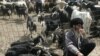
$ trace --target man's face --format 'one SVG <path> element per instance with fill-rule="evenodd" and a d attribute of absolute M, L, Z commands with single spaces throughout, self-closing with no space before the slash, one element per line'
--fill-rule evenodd
<path fill-rule="evenodd" d="M 77 30 L 83 29 L 83 25 L 79 24 L 75 25 L 74 24 L 74 28 Z"/>

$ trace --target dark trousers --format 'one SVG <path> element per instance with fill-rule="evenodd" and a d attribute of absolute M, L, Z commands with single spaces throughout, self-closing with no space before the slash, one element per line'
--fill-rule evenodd
<path fill-rule="evenodd" d="M 92 43 L 88 43 L 82 46 L 81 45 L 81 49 L 80 52 L 83 53 L 84 56 L 88 56 L 89 54 L 95 47 L 96 46 L 95 43 L 91 42 Z M 71 56 L 78 56 L 74 54 L 69 51 L 68 50 L 68 54 L 66 55 Z"/>
<path fill-rule="evenodd" d="M 43 6 L 42 8 L 42 3 L 40 3 L 36 2 L 36 12 L 38 15 L 39 11 L 42 12 L 43 8 L 42 10 Z"/>

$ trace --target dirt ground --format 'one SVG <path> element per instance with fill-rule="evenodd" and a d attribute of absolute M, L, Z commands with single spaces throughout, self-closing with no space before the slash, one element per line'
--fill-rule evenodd
<path fill-rule="evenodd" d="M 23 37 L 26 36 L 29 32 L 27 30 L 26 26 L 26 22 L 24 18 L 20 19 L 22 18 L 18 19 L 19 18 L 15 15 L 14 14 L 11 18 L 5 17 L 4 20 L 2 16 L 0 16 L 0 56 L 4 56 L 5 53 L 8 48 L 12 42 L 16 41 L 21 38 L 25 38 Z M 91 52 L 89 56 L 100 56 L 100 52 L 99 54 L 100 50 L 100 38 L 93 38 L 95 39 L 91 39 L 96 43 L 96 45 L 95 49 Z M 41 30 L 41 26 L 40 28 L 39 23 L 37 23 L 38 27 L 38 34 Z M 6 19 L 5 20 L 5 18 L 6 18 Z"/>

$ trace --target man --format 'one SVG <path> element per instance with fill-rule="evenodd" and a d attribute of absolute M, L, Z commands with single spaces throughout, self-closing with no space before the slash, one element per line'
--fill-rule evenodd
<path fill-rule="evenodd" d="M 69 21 L 68 14 L 65 10 L 66 9 L 64 9 L 67 4 L 65 1 L 58 1 L 56 6 L 57 10 L 57 14 L 58 12 L 60 16 L 59 17 L 61 25 L 63 23 L 65 23 Z"/>
<path fill-rule="evenodd" d="M 36 11 L 37 15 L 38 13 L 43 11 L 43 5 L 45 0 L 35 0 L 36 4 Z"/>
<path fill-rule="evenodd" d="M 84 38 L 86 34 L 85 33 L 85 32 L 83 28 L 83 22 L 80 18 L 76 18 L 71 20 L 70 25 L 71 29 L 67 32 L 66 31 L 65 38 L 65 51 L 64 55 L 67 56 L 87 56 L 95 47 L 95 43 L 91 42 L 90 42 Z"/>
<path fill-rule="evenodd" d="M 57 5 L 56 6 L 61 10 L 65 9 L 63 8 L 68 4 L 64 1 L 61 1 L 60 0 L 56 1 Z"/>

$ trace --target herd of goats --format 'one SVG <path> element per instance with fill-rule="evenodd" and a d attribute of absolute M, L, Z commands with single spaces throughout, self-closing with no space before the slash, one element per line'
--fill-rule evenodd
<path fill-rule="evenodd" d="M 52 50 L 56 50 L 55 49 L 48 47 L 46 47 L 52 45 L 52 43 L 56 43 L 57 44 L 57 48 L 62 50 L 63 52 L 64 50 L 64 34 L 67 30 L 67 29 L 71 28 L 69 26 L 69 21 L 70 23 L 72 13 L 74 9 L 72 9 L 72 6 L 79 6 L 81 10 L 82 9 L 88 10 L 89 7 L 90 9 L 89 11 L 92 16 L 91 15 L 92 19 L 92 23 L 90 29 L 90 34 L 94 36 L 92 37 L 100 37 L 100 29 L 99 25 L 98 27 L 99 23 L 98 21 L 100 17 L 96 17 L 96 15 L 100 15 L 100 13 L 94 11 L 100 10 L 100 8 L 96 8 L 92 2 L 88 3 L 84 3 L 80 5 L 79 5 L 76 3 L 69 3 L 68 6 L 65 6 L 63 12 L 62 10 L 60 11 L 55 5 L 52 10 L 49 14 L 49 15 L 44 14 L 46 13 L 41 13 L 38 17 L 38 22 L 40 22 L 41 23 L 43 28 L 41 34 L 40 34 L 36 37 L 34 39 L 32 38 L 30 40 L 26 41 L 21 41 L 13 42 L 10 47 L 5 54 L 5 56 L 24 56 L 26 55 L 27 56 L 27 54 L 31 54 L 33 56 L 59 56 L 59 54 L 57 54 Z M 33 37 L 32 35 L 31 35 L 34 30 L 36 33 L 37 29 L 37 25 L 34 22 L 32 17 L 30 16 L 28 16 L 27 19 L 27 28 L 29 29 L 30 33 L 31 36 L 28 37 Z M 27 8 L 26 7 L 14 6 L 17 14 L 20 16 L 20 15 L 24 15 L 25 16 L 27 12 L 26 13 Z M 10 6 L 6 6 L 8 5 L 4 6 L 1 6 L 1 10 L 4 16 L 6 14 L 10 15 L 9 12 L 10 8 L 9 10 Z M 23 53 L 24 55 L 22 55 Z M 48 46 L 45 46 L 46 45 Z"/>

